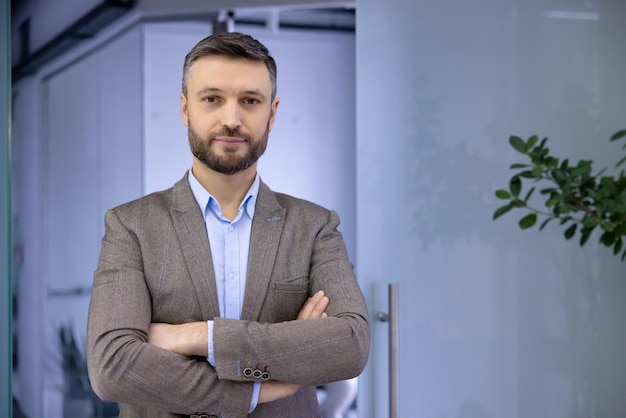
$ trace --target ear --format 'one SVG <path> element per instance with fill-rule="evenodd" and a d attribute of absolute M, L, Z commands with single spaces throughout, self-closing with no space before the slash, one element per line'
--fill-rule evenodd
<path fill-rule="evenodd" d="M 180 108 L 182 121 L 184 125 L 189 126 L 188 106 L 187 99 L 183 93 L 181 91 L 180 96 Z"/>
<path fill-rule="evenodd" d="M 277 110 L 279 103 L 279 98 L 274 98 L 274 99 L 271 105 L 269 121 L 269 128 L 270 132 L 273 126 L 276 115 Z"/>

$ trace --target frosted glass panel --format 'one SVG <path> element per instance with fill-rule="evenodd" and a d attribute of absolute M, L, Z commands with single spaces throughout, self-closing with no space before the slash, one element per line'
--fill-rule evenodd
<path fill-rule="evenodd" d="M 45 307 L 43 321 L 45 378 L 43 400 L 44 417 L 54 418 L 60 416 L 94 416 L 96 406 L 84 401 L 85 396 L 72 393 L 60 366 L 58 331 L 63 326 L 72 326 L 80 349 L 84 351 L 87 316 L 93 273 L 97 266 L 101 240 L 104 233 L 104 215 L 106 210 L 141 195 L 141 43 L 140 30 L 135 28 L 72 65 L 46 79 L 44 83 L 46 120 L 44 129 L 45 171 L 43 186 L 45 201 L 44 269 L 46 276 L 44 293 Z M 81 407 L 80 412 L 73 411 L 77 404 Z"/>
<path fill-rule="evenodd" d="M 0 333 L 3 337 L 0 346 L 0 416 L 11 416 L 11 378 L 12 362 L 11 355 L 12 333 L 12 314 L 11 310 L 13 293 L 11 282 L 10 253 L 11 235 L 10 164 L 9 129 L 8 125 L 10 105 L 10 52 L 9 33 L 10 23 L 9 2 L 1 1 L 0 7 L 3 11 L 0 20 L 0 31 L 3 35 L 3 40 L 0 49 L 0 169 L 0 290 L 1 299 L 0 304 Z"/>
<path fill-rule="evenodd" d="M 626 90 L 626 58 L 624 54 L 626 3 L 619 1 L 589 2 L 528 1 L 508 3 L 489 0 L 426 2 L 361 0 L 357 5 L 357 269 L 372 312 L 387 311 L 386 283 L 397 282 L 400 286 L 400 417 L 469 417 L 552 418 L 625 416 L 626 402 L 618 390 L 626 385 L 625 327 L 626 298 L 625 264 L 594 242 L 581 249 L 575 241 L 565 241 L 558 225 L 523 232 L 516 226 L 522 211 L 492 222 L 492 212 L 503 203 L 494 198 L 494 189 L 508 186 L 510 164 L 519 160 L 508 144 L 509 134 L 548 136 L 551 150 L 574 161 L 583 158 L 595 160 L 599 168 L 617 163 L 619 150 L 607 140 L 614 131 L 625 128 Z M 359 411 L 363 418 L 388 416 L 387 323 L 373 323 L 373 343 L 369 365 L 360 382 Z"/>

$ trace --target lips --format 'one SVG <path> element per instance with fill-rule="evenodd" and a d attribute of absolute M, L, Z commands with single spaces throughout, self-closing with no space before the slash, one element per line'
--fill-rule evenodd
<path fill-rule="evenodd" d="M 222 143 L 231 144 L 236 144 L 245 143 L 247 139 L 238 137 L 222 136 L 218 136 L 213 138 L 214 141 Z"/>

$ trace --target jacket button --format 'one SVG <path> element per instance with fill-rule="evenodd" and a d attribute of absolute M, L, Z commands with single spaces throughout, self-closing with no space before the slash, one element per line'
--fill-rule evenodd
<path fill-rule="evenodd" d="M 253 370 L 249 367 L 245 367 L 243 371 L 243 376 L 248 378 L 253 376 Z"/>
<path fill-rule="evenodd" d="M 269 380 L 270 378 L 270 373 L 266 371 L 261 374 L 261 380 Z"/>
<path fill-rule="evenodd" d="M 262 375 L 263 372 L 261 370 L 257 369 L 256 368 L 253 372 L 252 376 L 256 379 L 260 379 Z"/>

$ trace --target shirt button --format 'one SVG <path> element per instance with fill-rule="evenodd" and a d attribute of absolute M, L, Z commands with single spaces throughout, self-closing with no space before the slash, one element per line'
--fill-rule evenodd
<path fill-rule="evenodd" d="M 235 276 L 231 273 L 229 273 L 228 276 L 228 278 L 232 280 L 234 277 Z"/>
<path fill-rule="evenodd" d="M 229 225 L 228 230 L 232 232 L 234 229 L 235 228 L 231 225 Z"/>

